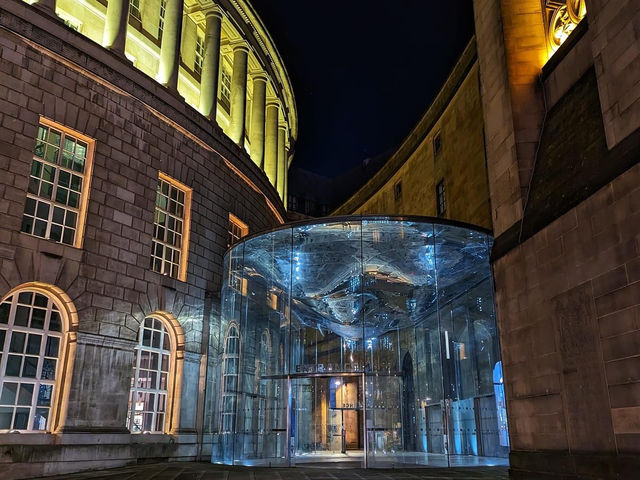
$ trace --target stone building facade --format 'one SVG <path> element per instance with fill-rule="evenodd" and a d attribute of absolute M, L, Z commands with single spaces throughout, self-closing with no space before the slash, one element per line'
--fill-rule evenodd
<path fill-rule="evenodd" d="M 479 72 L 475 38 L 464 51 L 447 80 L 429 108 L 401 145 L 365 184 L 339 207 L 333 211 L 334 215 L 359 213 L 419 215 L 457 220 L 491 229 L 491 219 L 487 175 L 484 149 L 482 104 L 480 96 Z"/>
<path fill-rule="evenodd" d="M 513 478 L 558 479 L 562 478 L 591 479 L 637 478 L 640 466 L 640 306 L 638 265 L 640 261 L 640 164 L 640 61 L 638 25 L 640 18 L 639 2 L 598 0 L 569 2 L 474 0 L 474 7 L 485 130 L 487 165 L 495 243 L 492 259 L 508 408 L 511 443 L 511 470 Z"/>
<path fill-rule="evenodd" d="M 121 465 L 154 459 L 191 460 L 210 456 L 209 432 L 203 412 L 209 330 L 218 310 L 223 256 L 230 243 L 245 234 L 279 226 L 284 220 L 285 177 L 296 132 L 295 104 L 284 66 L 262 23 L 245 1 L 197 2 L 170 0 L 157 3 L 165 10 L 162 39 L 151 41 L 144 14 L 138 23 L 129 1 L 87 2 L 65 10 L 70 2 L 46 0 L 32 5 L 16 0 L 5 0 L 0 7 L 0 350 L 0 461 L 4 478 L 20 478 Z M 178 60 L 177 49 L 188 52 L 189 30 L 207 40 L 199 76 L 191 75 Z M 229 93 L 218 82 L 218 65 L 233 62 Z M 142 57 L 130 59 L 130 44 L 156 59 L 155 73 Z M 93 22 L 73 23 L 67 14 L 94 16 Z M 186 84 L 198 85 L 197 94 L 184 90 Z M 102 36 L 94 26 L 102 18 Z M 152 43 L 141 48 L 141 35 Z M 252 112 L 249 130 L 246 114 Z"/>
<path fill-rule="evenodd" d="M 474 0 L 477 54 L 467 49 L 438 97 L 403 145 L 369 182 L 334 212 L 339 214 L 356 212 L 438 215 L 437 184 L 446 168 L 462 180 L 455 189 L 445 188 L 447 205 L 459 202 L 461 209 L 443 210 L 453 218 L 493 228 L 495 239 L 492 258 L 509 422 L 511 474 L 513 478 L 560 479 L 635 479 L 640 471 L 640 203 L 640 42 L 637 25 L 640 19 L 637 1 Z M 440 130 L 443 166 L 433 154 L 435 134 Z M 461 106 L 467 107 L 465 123 L 456 123 Z M 453 126 L 449 140 L 446 130 L 447 116 Z"/>

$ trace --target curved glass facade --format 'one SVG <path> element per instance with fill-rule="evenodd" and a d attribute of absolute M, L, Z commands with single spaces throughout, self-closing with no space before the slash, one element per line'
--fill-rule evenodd
<path fill-rule="evenodd" d="M 489 254 L 492 238 L 486 231 L 419 218 L 355 217 L 324 219 L 284 227 L 237 243 L 226 255 L 219 326 L 214 324 L 211 334 L 208 398 L 213 440 L 212 462 L 251 465 L 292 465 L 300 462 L 348 459 L 364 466 L 506 464 L 508 441 L 499 349 L 494 312 Z"/>

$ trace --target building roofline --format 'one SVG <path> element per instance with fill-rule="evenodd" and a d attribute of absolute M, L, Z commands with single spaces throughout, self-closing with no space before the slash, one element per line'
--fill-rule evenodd
<path fill-rule="evenodd" d="M 383 166 L 361 187 L 354 193 L 340 206 L 335 209 L 331 214 L 340 215 L 353 213 L 386 184 L 391 177 L 405 164 L 433 128 L 444 112 L 477 61 L 477 52 L 475 36 L 473 36 L 469 42 L 440 90 L 423 116 Z"/>

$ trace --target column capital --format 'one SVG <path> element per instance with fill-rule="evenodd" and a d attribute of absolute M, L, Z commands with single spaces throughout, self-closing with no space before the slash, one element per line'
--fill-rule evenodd
<path fill-rule="evenodd" d="M 254 82 L 257 81 L 263 81 L 266 83 L 268 82 L 269 78 L 265 73 L 261 72 L 253 75 L 252 74 L 252 79 Z"/>
<path fill-rule="evenodd" d="M 280 100 L 276 98 L 269 98 L 271 99 L 267 99 L 266 107 L 275 107 L 280 108 L 281 104 Z"/>
<path fill-rule="evenodd" d="M 250 50 L 250 48 L 247 42 L 245 41 L 240 41 L 240 42 L 232 44 L 231 46 L 234 53 L 238 51 L 243 51 L 248 54 Z"/>
<path fill-rule="evenodd" d="M 288 128 L 288 125 L 284 124 L 279 124 L 278 127 L 279 130 L 282 130 L 286 132 Z"/>
<path fill-rule="evenodd" d="M 223 19 L 223 14 L 219 6 L 215 5 L 214 5 L 204 12 L 205 14 L 205 18 L 208 19 L 211 17 L 215 17 L 219 19 Z"/>

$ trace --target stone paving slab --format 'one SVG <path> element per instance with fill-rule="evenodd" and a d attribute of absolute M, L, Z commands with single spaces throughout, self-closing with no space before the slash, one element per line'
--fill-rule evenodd
<path fill-rule="evenodd" d="M 42 477 L 42 480 L 185 480 L 433 480 L 440 479 L 471 480 L 508 480 L 508 467 L 499 467 L 427 468 L 393 469 L 372 469 L 352 468 L 346 469 L 329 463 L 320 467 L 299 466 L 294 468 L 238 467 L 215 465 L 207 463 L 185 463 L 177 462 L 134 466 L 105 470 L 47 477 Z"/>

